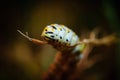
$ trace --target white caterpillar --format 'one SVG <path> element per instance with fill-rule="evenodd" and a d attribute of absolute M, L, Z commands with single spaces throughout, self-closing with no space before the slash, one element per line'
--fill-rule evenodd
<path fill-rule="evenodd" d="M 57 24 L 53 24 L 46 26 L 43 31 L 41 35 L 42 39 L 52 45 L 54 45 L 52 46 L 58 50 L 63 51 L 65 51 L 73 49 L 73 51 L 74 52 L 80 50 L 82 50 L 84 46 L 85 45 L 79 45 L 75 46 L 74 45 L 78 43 L 80 41 L 78 36 L 77 36 L 75 32 L 74 32 L 70 29 L 67 27 L 63 25 Z M 74 46 L 74 47 L 74 48 L 72 47 Z"/>

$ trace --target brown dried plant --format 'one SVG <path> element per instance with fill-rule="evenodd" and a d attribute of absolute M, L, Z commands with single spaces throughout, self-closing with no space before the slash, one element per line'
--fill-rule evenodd
<path fill-rule="evenodd" d="M 80 53 L 73 54 L 69 51 L 65 52 L 58 52 L 55 57 L 54 61 L 51 65 L 47 72 L 44 74 L 43 79 L 44 80 L 84 80 L 85 72 L 88 69 L 95 65 L 96 63 L 101 61 L 105 59 L 107 57 L 104 57 L 109 54 L 105 54 L 105 55 L 100 53 L 101 51 L 101 50 L 107 49 L 104 51 L 102 51 L 104 53 L 108 53 L 109 49 L 111 49 L 110 47 L 117 42 L 118 42 L 118 40 L 116 36 L 114 35 L 116 34 L 107 35 L 100 38 L 97 38 L 98 36 L 99 31 L 97 30 L 95 30 L 91 32 L 89 36 L 89 39 L 84 39 L 79 43 L 78 44 L 86 43 L 84 44 L 86 44 L 86 48 L 84 49 L 82 53 L 83 57 L 81 58 L 78 54 Z M 37 43 L 41 44 L 45 44 L 48 42 L 43 42 L 36 39 L 30 38 L 28 35 L 28 33 L 24 34 L 22 32 L 18 30 L 18 32 L 31 41 Z M 95 53 L 95 55 L 91 57 L 89 56 L 93 53 Z M 94 48 L 95 48 L 98 47 L 98 50 L 95 51 Z M 99 47 L 102 47 L 102 49 L 101 48 Z M 98 54 L 99 53 L 101 54 Z"/>
<path fill-rule="evenodd" d="M 95 65 L 96 63 L 101 61 L 105 59 L 105 58 L 102 57 L 108 55 L 107 52 L 108 51 L 109 51 L 110 47 L 115 43 L 119 41 L 118 40 L 115 36 L 115 34 L 108 35 L 104 37 L 98 39 L 96 38 L 98 33 L 95 32 L 97 31 L 92 31 L 90 34 L 90 38 L 88 39 L 82 39 L 84 40 L 79 43 L 84 43 L 86 44 L 86 48 L 84 49 L 82 53 L 84 57 L 82 58 L 78 57 L 78 55 L 77 54 L 73 54 L 70 52 L 59 52 L 57 53 L 53 63 L 51 65 L 49 69 L 45 74 L 43 78 L 43 80 L 84 80 L 85 75 L 84 71 L 88 69 Z M 95 55 L 89 58 L 90 54 L 93 54 L 91 53 L 95 53 Z M 101 54 L 97 54 L 97 53 L 101 53 L 99 52 L 102 51 L 100 52 L 106 53 L 106 55 Z M 94 51 L 93 49 L 96 47 L 98 47 L 98 50 Z M 108 50 L 103 51 L 100 50 L 107 48 Z M 101 49 L 100 49 L 101 46 L 103 48 Z M 88 80 L 90 80 L 89 78 Z"/>

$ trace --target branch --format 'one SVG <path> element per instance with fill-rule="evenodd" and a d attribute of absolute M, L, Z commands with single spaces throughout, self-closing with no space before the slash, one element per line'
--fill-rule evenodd
<path fill-rule="evenodd" d="M 19 30 L 17 30 L 20 34 L 26 38 L 34 43 L 41 44 L 47 44 L 47 42 L 43 41 L 37 39 L 31 38 L 28 36 L 28 32 L 26 32 L 26 34 L 23 33 Z"/>
<path fill-rule="evenodd" d="M 83 80 L 82 77 L 84 75 L 84 71 L 87 69 L 92 67 L 95 63 L 99 62 L 105 58 L 103 58 L 101 57 L 105 54 L 97 54 L 97 50 L 96 53 L 96 54 L 90 58 L 89 57 L 89 56 L 92 52 L 94 47 L 96 47 L 106 45 L 106 46 L 104 47 L 109 48 L 109 46 L 117 42 L 119 42 L 119 39 L 113 34 L 100 38 L 101 39 L 96 38 L 98 33 L 97 31 L 95 32 L 91 32 L 90 37 L 89 39 L 85 39 L 82 41 L 81 41 L 74 46 L 84 44 L 86 44 L 86 46 L 81 55 L 72 54 L 71 52 L 65 52 L 57 53 L 54 62 L 50 67 L 47 73 L 44 75 L 43 80 L 52 80 L 50 79 L 59 80 L 64 80 L 62 79 L 69 80 L 77 80 L 75 79 L 80 80 L 78 79 Z M 82 55 L 83 57 L 81 58 L 80 56 Z M 79 59 L 77 58 L 76 60 L 76 57 L 79 57 Z"/>

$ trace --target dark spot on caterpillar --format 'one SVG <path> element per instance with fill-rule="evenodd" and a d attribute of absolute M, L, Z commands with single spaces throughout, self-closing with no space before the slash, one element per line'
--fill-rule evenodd
<path fill-rule="evenodd" d="M 57 33 L 56 36 L 58 36 Z"/>
<path fill-rule="evenodd" d="M 63 30 L 66 31 L 66 30 L 63 26 Z"/>
<path fill-rule="evenodd" d="M 58 39 L 55 41 L 58 42 Z"/>
<path fill-rule="evenodd" d="M 61 39 L 62 39 L 61 35 L 60 38 Z"/>
<path fill-rule="evenodd" d="M 52 39 L 52 42 L 55 42 L 55 39 Z"/>
<path fill-rule="evenodd" d="M 47 31 L 47 29 L 44 30 Z"/>
<path fill-rule="evenodd" d="M 69 30 L 68 33 L 70 32 Z"/>
<path fill-rule="evenodd" d="M 55 39 L 51 38 L 52 37 L 45 36 L 45 38 L 50 39 L 47 41 L 51 42 L 55 42 Z"/>
<path fill-rule="evenodd" d="M 68 39 L 65 40 L 68 42 Z"/>
<path fill-rule="evenodd" d="M 53 39 L 47 36 L 44 36 L 50 40 Z"/>
<path fill-rule="evenodd" d="M 54 26 L 50 26 L 54 28 L 52 29 L 58 29 Z"/>
<path fill-rule="evenodd" d="M 48 34 L 53 34 L 53 32 L 45 32 L 46 34 L 50 33 Z"/>
<path fill-rule="evenodd" d="M 61 27 L 60 30 L 62 31 Z"/>
<path fill-rule="evenodd" d="M 55 36 L 51 35 L 52 38 L 55 38 L 53 37 Z"/>

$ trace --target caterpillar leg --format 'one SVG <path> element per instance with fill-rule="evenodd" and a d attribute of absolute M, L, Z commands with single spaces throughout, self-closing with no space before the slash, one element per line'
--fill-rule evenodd
<path fill-rule="evenodd" d="M 31 38 L 28 36 L 28 32 L 26 32 L 26 34 L 23 33 L 19 30 L 17 30 L 19 33 L 30 41 L 34 42 L 32 43 L 43 44 L 47 44 L 47 42 L 43 41 L 37 39 Z"/>

